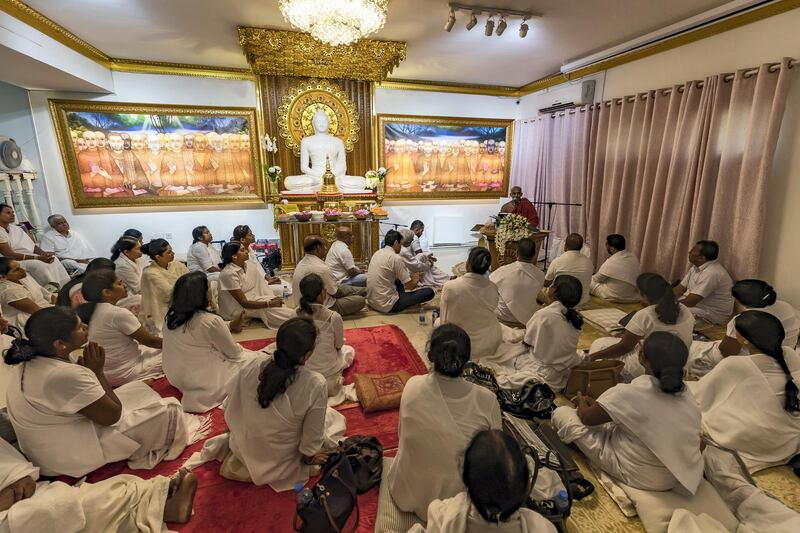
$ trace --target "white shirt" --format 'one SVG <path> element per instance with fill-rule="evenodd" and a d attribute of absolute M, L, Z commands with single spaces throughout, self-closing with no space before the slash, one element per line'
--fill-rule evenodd
<path fill-rule="evenodd" d="M 534 264 L 520 261 L 516 261 L 508 265 L 503 266 L 492 272 L 489 279 L 497 286 L 500 296 L 497 307 L 497 314 L 499 318 L 508 322 L 517 322 L 525 325 L 538 308 L 536 300 L 538 293 L 542 289 L 545 277 L 544 272 Z"/>
<path fill-rule="evenodd" d="M 495 395 L 489 390 L 460 378 L 452 378 L 433 372 L 427 375 L 411 377 L 403 391 L 400 405 L 399 442 L 396 457 L 385 477 L 392 498 L 401 510 L 414 513 L 424 520 L 429 505 L 433 500 L 452 497 L 464 490 L 460 469 L 464 451 L 477 431 L 502 428 L 501 411 Z"/>
<path fill-rule="evenodd" d="M 495 314 L 499 298 L 497 286 L 488 278 L 482 275 L 469 272 L 444 284 L 441 296 L 441 324 L 454 324 L 462 328 L 469 335 L 471 342 L 471 355 L 473 359 L 493 356 L 497 350 L 502 340 L 502 329 Z"/>
<path fill-rule="evenodd" d="M 305 363 L 306 368 L 319 373 L 327 378 L 338 375 L 345 367 L 345 362 L 341 352 L 344 345 L 344 330 L 342 316 L 337 312 L 318 304 L 310 304 L 314 312 L 312 317 L 316 326 L 318 334 L 314 350 L 311 356 Z M 297 315 L 303 317 L 309 317 L 298 309 Z"/>
<path fill-rule="evenodd" d="M 65 236 L 53 229 L 48 229 L 41 238 L 40 246 L 42 250 L 46 251 L 53 252 L 55 256 L 61 259 L 67 258 L 75 260 L 84 259 L 91 259 L 97 257 L 95 250 L 89 244 L 80 234 L 71 229 L 66 236 Z"/>
<path fill-rule="evenodd" d="M 328 251 L 325 262 L 327 264 L 336 283 L 341 283 L 351 277 L 348 271 L 356 267 L 353 256 L 348 246 L 343 241 L 336 240 L 332 244 Z"/>
<path fill-rule="evenodd" d="M 50 307 L 54 306 L 45 297 L 45 290 L 30 276 L 20 279 L 20 283 L 15 283 L 4 279 L 0 280 L 0 310 L 2 310 L 2 315 L 9 321 L 10 325 L 23 329 L 25 324 L 31 315 L 10 305 L 15 302 L 28 298 L 41 308 Z"/>
<path fill-rule="evenodd" d="M 686 344 L 687 348 L 692 344 L 693 338 L 692 336 L 695 323 L 695 317 L 685 305 L 679 303 L 679 310 L 677 322 L 674 324 L 666 324 L 659 319 L 656 310 L 656 306 L 652 305 L 636 312 L 630 320 L 625 328 L 629 332 L 644 339 L 654 332 L 661 331 L 671 333 L 677 336 Z"/>
<path fill-rule="evenodd" d="M 260 381 L 260 374 L 271 358 L 260 355 L 246 361 L 237 375 L 233 378 L 225 410 L 225 419 L 230 430 L 230 448 L 246 467 L 253 482 L 257 485 L 269 484 L 277 492 L 291 489 L 296 482 L 305 482 L 308 478 L 311 467 L 302 463 L 302 455 L 313 455 L 320 451 L 324 442 L 327 404 L 327 384 L 323 376 L 302 366 L 297 368 L 294 378 L 284 392 L 277 394 L 267 408 L 262 408 L 258 401 L 257 391 Z"/>
<path fill-rule="evenodd" d="M 97 303 L 90 320 L 88 333 L 89 341 L 96 342 L 105 349 L 106 357 L 104 372 L 110 384 L 115 387 L 138 378 L 142 356 L 139 343 L 129 336 L 142 327 L 139 321 L 130 310 L 106 303 Z"/>
<path fill-rule="evenodd" d="M 99 426 L 83 415 L 79 411 L 103 397 L 106 393 L 94 373 L 87 368 L 62 360 L 39 356 L 28 362 L 14 366 L 7 390 L 8 412 L 22 450 L 30 460 L 41 468 L 41 474 L 50 476 L 62 474 L 79 477 L 108 463 L 129 458 L 141 445 L 119 432 L 115 426 Z"/>
<path fill-rule="evenodd" d="M 199 311 L 185 324 L 171 330 L 165 325 L 163 329 L 163 368 L 169 382 L 183 393 L 181 403 L 185 411 L 197 413 L 205 412 L 221 404 L 226 396 L 230 380 L 238 373 L 239 363 L 244 360 L 245 350 L 233 339 L 227 323 L 219 316 L 212 313 Z"/>
<path fill-rule="evenodd" d="M 524 341 L 530 348 L 531 355 L 538 365 L 536 369 L 549 386 L 559 390 L 565 388 L 571 368 L 581 363 L 582 359 L 576 352 L 581 331 L 577 329 L 563 316 L 567 309 L 561 302 L 556 301 L 534 313 L 526 325 Z"/>
<path fill-rule="evenodd" d="M 236 318 L 243 309 L 229 291 L 234 290 L 244 290 L 245 273 L 245 269 L 229 262 L 222 270 L 219 279 L 219 293 L 218 297 L 219 311 L 220 315 L 229 320 Z"/>
<path fill-rule="evenodd" d="M 642 273 L 638 259 L 629 250 L 622 250 L 609 257 L 600 267 L 592 279 L 593 283 L 598 284 L 598 287 L 592 287 L 592 293 L 609 300 L 617 300 L 638 301 L 639 297 L 636 285 L 637 278 Z"/>
<path fill-rule="evenodd" d="M 545 281 L 552 281 L 560 275 L 571 275 L 577 278 L 581 282 L 582 288 L 582 296 L 580 304 L 586 303 L 590 297 L 590 288 L 593 270 L 593 265 L 591 260 L 578 251 L 567 251 L 552 261 L 545 276 Z"/>
<path fill-rule="evenodd" d="M 404 285 L 410 281 L 411 277 L 402 258 L 392 247 L 387 246 L 374 253 L 369 264 L 367 275 L 367 303 L 374 309 L 380 312 L 388 313 L 400 298 L 394 281 L 398 281 Z"/>
<path fill-rule="evenodd" d="M 306 276 L 313 273 L 321 277 L 328 296 L 325 303 L 325 307 L 331 307 L 335 302 L 334 296 L 338 290 L 338 286 L 335 280 L 330 267 L 323 260 L 316 256 L 311 254 L 306 254 L 296 265 L 292 278 L 292 298 L 295 306 L 298 306 L 301 295 L 299 287 L 301 280 Z"/>
<path fill-rule="evenodd" d="M 0 226 L 0 244 L 8 243 L 15 253 L 34 254 L 35 244 L 32 239 L 28 236 L 27 232 L 17 225 L 13 223 L 9 225 L 8 230 Z"/>
<path fill-rule="evenodd" d="M 761 311 L 771 314 L 780 320 L 784 329 L 785 335 L 783 346 L 793 348 L 797 345 L 800 328 L 800 317 L 798 317 L 797 312 L 791 305 L 786 302 L 778 299 L 773 305 L 761 308 L 753 308 L 748 310 Z M 726 329 L 726 335 L 731 338 L 736 338 L 735 320 L 736 316 L 728 322 Z"/>
<path fill-rule="evenodd" d="M 142 262 L 129 259 L 123 254 L 121 254 L 115 261 L 116 268 L 115 271 L 119 279 L 124 282 L 128 289 L 129 294 L 141 294 L 141 281 L 143 269 Z"/>
<path fill-rule="evenodd" d="M 217 267 L 221 261 L 220 252 L 212 245 L 197 241 L 191 245 L 187 253 L 187 265 L 190 271 L 199 271 L 208 273 L 208 268 Z"/>
<path fill-rule="evenodd" d="M 732 315 L 734 306 L 734 299 L 731 293 L 733 282 L 727 271 L 717 260 L 707 262 L 699 267 L 693 265 L 682 280 L 681 285 L 687 288 L 686 295 L 694 294 L 704 297 L 695 307 L 708 313 L 709 320 L 714 323 L 722 324 Z"/>

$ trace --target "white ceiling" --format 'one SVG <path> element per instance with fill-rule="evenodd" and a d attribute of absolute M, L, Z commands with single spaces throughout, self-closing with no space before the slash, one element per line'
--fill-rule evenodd
<path fill-rule="evenodd" d="M 511 21 L 503 36 L 484 37 L 485 16 L 469 33 L 465 28 L 467 13 L 460 13 L 451 34 L 442 30 L 448 14 L 447 0 L 390 0 L 386 27 L 372 37 L 389 40 L 402 40 L 408 42 L 408 58 L 391 74 L 392 78 L 428 80 L 497 85 L 519 86 L 554 73 L 565 63 L 725 4 L 727 0 L 462 0 L 463 3 L 532 10 L 542 14 L 543 18 L 531 22 L 527 38 L 521 40 L 518 35 L 519 21 Z M 112 57 L 230 67 L 248 67 L 238 41 L 236 27 L 242 25 L 291 29 L 279 12 L 277 0 L 25 0 L 29 5 Z"/>

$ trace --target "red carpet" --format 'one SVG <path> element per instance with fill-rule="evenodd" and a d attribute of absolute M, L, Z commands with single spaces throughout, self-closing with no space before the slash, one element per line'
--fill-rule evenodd
<path fill-rule="evenodd" d="M 260 487 L 250 484 L 227 480 L 218 475 L 219 463 L 212 462 L 195 469 L 199 484 L 194 506 L 195 512 L 190 522 L 184 525 L 170 524 L 170 529 L 187 532 L 233 531 L 242 532 L 271 532 L 280 533 L 293 531 L 292 522 L 294 516 L 295 496 L 292 491 L 277 493 L 267 486 Z M 356 348 L 355 364 L 345 372 L 345 383 L 351 383 L 356 373 L 384 373 L 403 369 L 414 375 L 427 373 L 426 367 L 403 332 L 394 325 L 346 330 L 346 342 Z M 367 414 L 355 403 L 338 408 L 347 418 L 347 435 L 374 435 L 381 441 L 388 456 L 393 456 L 397 443 L 397 423 L 399 414 L 397 410 Z M 95 482 L 120 473 L 128 473 L 148 478 L 158 475 L 172 475 L 189 456 L 202 448 L 202 441 L 187 448 L 179 459 L 159 464 L 154 470 L 129 470 L 123 461 L 108 465 L 88 475 L 88 481 Z M 360 516 L 359 533 L 373 532 L 377 510 L 378 491 L 376 487 L 359 497 Z M 163 378 L 153 383 L 152 387 L 163 396 L 180 397 L 180 393 Z M 213 427 L 210 436 L 219 434 L 226 430 L 223 414 L 218 408 L 210 412 L 213 419 Z M 257 350 L 271 343 L 272 339 L 241 342 L 244 347 Z"/>

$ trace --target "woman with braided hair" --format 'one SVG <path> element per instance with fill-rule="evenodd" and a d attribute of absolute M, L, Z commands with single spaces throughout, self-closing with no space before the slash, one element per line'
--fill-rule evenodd
<path fill-rule="evenodd" d="M 317 331 L 313 321 L 306 318 L 291 318 L 278 329 L 274 355 L 259 354 L 243 364 L 239 373 L 232 380 L 225 409 L 225 419 L 229 429 L 229 451 L 224 458 L 220 473 L 226 478 L 263 485 L 268 484 L 277 492 L 291 490 L 297 482 L 305 482 L 311 474 L 313 465 L 323 465 L 331 449 L 345 436 L 345 417 L 327 406 L 328 390 L 325 378 L 320 374 L 307 368 L 305 363 L 313 353 L 317 337 Z"/>
<path fill-rule="evenodd" d="M 748 351 L 749 355 L 726 357 L 692 387 L 703 416 L 703 431 L 718 444 L 737 451 L 748 468 L 752 472 L 785 463 L 800 451 L 800 401 L 797 396 L 800 382 L 800 355 L 793 349 L 783 345 L 785 333 L 780 320 L 771 314 L 763 311 L 749 310 L 737 316 L 734 323 L 737 341 Z"/>

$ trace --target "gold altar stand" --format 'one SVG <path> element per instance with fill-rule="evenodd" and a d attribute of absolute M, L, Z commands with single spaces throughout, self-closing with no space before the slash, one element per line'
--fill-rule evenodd
<path fill-rule="evenodd" d="M 506 243 L 505 254 L 501 257 L 498 253 L 495 242 L 496 230 L 493 228 L 487 228 L 487 226 L 475 226 L 472 231 L 478 230 L 481 235 L 481 239 L 485 241 L 486 246 L 489 250 L 492 258 L 491 269 L 493 271 L 502 266 L 516 261 L 516 242 L 510 242 Z M 536 256 L 538 256 L 542 242 L 546 239 L 550 232 L 545 230 L 540 230 L 529 237 L 534 240 L 536 247 Z"/>
<path fill-rule="evenodd" d="M 318 234 L 323 236 L 329 245 L 336 239 L 335 233 L 338 225 L 349 226 L 352 230 L 354 237 L 354 241 L 350 247 L 355 261 L 358 265 L 366 264 L 379 246 L 379 221 L 370 219 L 366 220 L 357 220 L 352 219 L 342 221 L 318 222 L 310 221 L 306 222 L 290 221 L 277 223 L 279 232 L 282 263 L 281 270 L 293 270 L 298 262 L 304 255 L 302 243 L 306 236 L 313 234 Z"/>

